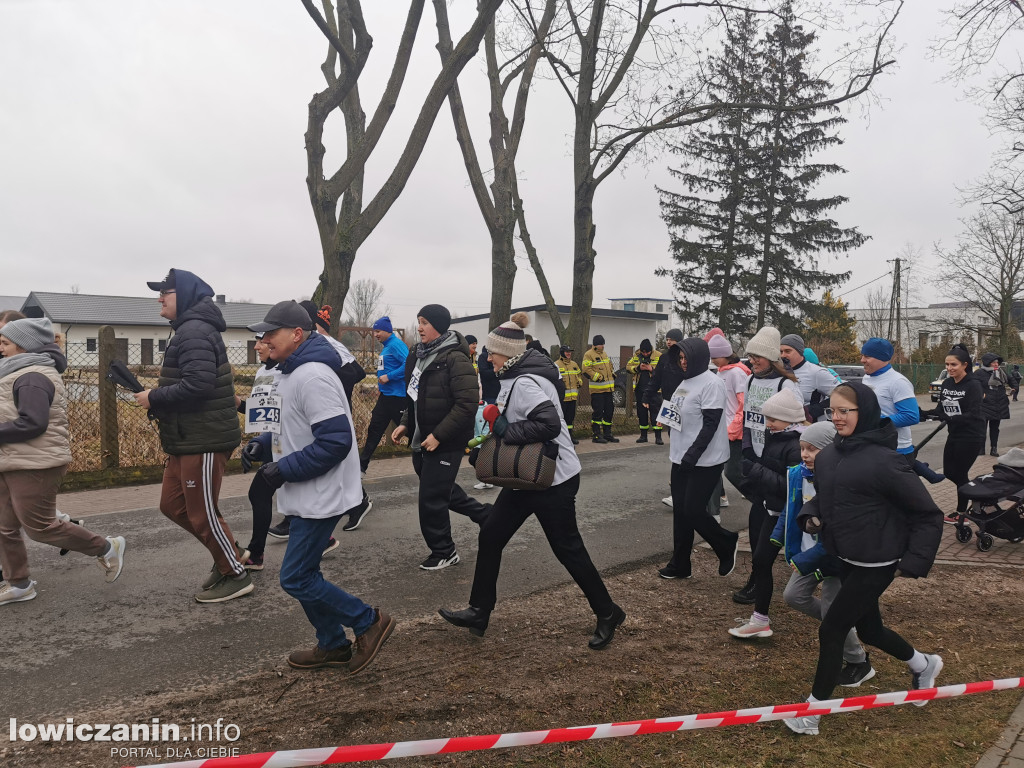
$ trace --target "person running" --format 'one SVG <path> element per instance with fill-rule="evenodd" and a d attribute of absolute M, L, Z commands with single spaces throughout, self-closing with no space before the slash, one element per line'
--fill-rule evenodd
<path fill-rule="evenodd" d="M 910 426 L 920 422 L 920 408 L 911 382 L 892 367 L 891 362 L 895 353 L 893 345 L 887 339 L 872 337 L 862 344 L 860 361 L 866 372 L 862 382 L 874 391 L 883 415 L 888 418 L 897 430 L 898 440 L 897 452 L 906 457 L 912 466 L 915 452 Z"/>
<path fill-rule="evenodd" d="M 313 649 L 292 652 L 287 663 L 298 670 L 341 666 L 354 675 L 371 663 L 394 629 L 395 620 L 384 611 L 372 607 L 323 578 L 320 565 L 323 550 L 343 514 L 358 505 L 363 494 L 350 407 L 337 372 L 338 354 L 326 338 L 313 332 L 307 311 L 293 300 L 275 303 L 263 321 L 248 328 L 262 334 L 269 358 L 278 365 L 274 389 L 281 401 L 276 432 L 265 431 L 253 443 L 260 447 L 253 458 L 264 462 L 258 473 L 270 488 L 278 491 L 278 505 L 291 520 L 288 543 L 280 573 L 281 589 L 299 601 L 316 632 L 317 644 Z M 355 650 L 346 634 L 346 626 L 355 634 Z"/>
<path fill-rule="evenodd" d="M 800 395 L 791 390 L 783 389 L 764 402 L 761 409 L 766 429 L 764 449 L 760 456 L 742 461 L 743 481 L 741 489 L 748 496 L 764 506 L 768 519 L 760 528 L 758 538 L 752 542 L 752 574 L 754 582 L 754 610 L 749 620 L 740 626 L 728 629 L 732 636 L 743 639 L 763 638 L 772 636 L 768 613 L 774 589 L 773 567 L 780 548 L 772 539 L 776 521 L 784 511 L 787 503 L 787 484 L 789 468 L 800 465 L 800 436 L 806 423 L 803 403 Z"/>
<path fill-rule="evenodd" d="M 660 357 L 650 382 L 643 396 L 643 404 L 655 413 L 659 411 L 661 402 L 666 399 L 670 399 L 682 380 L 682 370 L 679 365 L 677 344 L 683 340 L 682 332 L 678 329 L 670 329 L 666 334 L 666 350 Z M 672 495 L 662 498 L 662 503 L 670 508 L 674 508 Z"/>
<path fill-rule="evenodd" d="M 1009 400 L 1006 389 L 1010 384 L 1005 372 L 1001 369 L 1002 360 L 996 353 L 985 353 L 981 359 L 981 364 L 974 373 L 981 386 L 984 397 L 982 404 L 982 415 L 988 425 L 990 450 L 990 456 L 999 457 L 998 444 L 1000 430 L 1000 420 L 1010 419 Z M 979 455 L 984 455 L 984 431 Z"/>
<path fill-rule="evenodd" d="M 713 365 L 717 367 L 717 374 L 726 385 L 726 404 L 724 417 L 727 421 L 730 453 L 723 475 L 738 490 L 743 479 L 740 464 L 742 456 L 743 418 L 744 399 L 750 371 L 734 353 L 732 346 L 720 329 L 714 328 L 705 339 L 708 343 Z M 713 515 L 730 503 L 721 483 L 711 501 L 714 506 Z M 714 504 L 716 497 L 719 503 Z"/>
<path fill-rule="evenodd" d="M 383 346 L 377 358 L 376 367 L 379 394 L 371 413 L 363 450 L 360 459 L 361 472 L 366 473 L 370 461 L 390 423 L 400 424 L 405 405 L 405 365 L 409 352 L 408 348 L 395 334 L 389 316 L 383 316 L 374 322 L 372 327 L 374 339 Z"/>
<path fill-rule="evenodd" d="M 578 364 L 572 360 L 573 348 L 567 345 L 562 345 L 559 351 L 559 358 L 556 365 L 565 388 L 565 393 L 561 403 L 561 410 L 573 445 L 579 445 L 579 440 L 575 437 L 574 425 L 580 388 L 582 384 L 582 376 Z"/>
<path fill-rule="evenodd" d="M 0 605 L 31 600 L 37 596 L 35 581 L 31 579 L 27 551 L 22 535 L 22 529 L 31 540 L 96 557 L 109 583 L 117 579 L 124 567 L 125 537 L 103 537 L 56 515 L 56 496 L 72 458 L 69 436 L 66 393 L 61 375 L 67 367 L 66 358 L 54 341 L 53 325 L 47 318 L 25 318 L 8 321 L 0 331 L 0 497 L 0 562 L 3 566 L 5 580 L 0 585 Z"/>
<path fill-rule="evenodd" d="M 221 483 L 229 456 L 241 442 L 232 370 L 221 334 L 227 329 L 224 318 L 214 299 L 214 290 L 194 273 L 172 268 L 163 280 L 146 284 L 159 294 L 160 315 L 169 321 L 175 333 L 167 345 L 157 387 L 133 394 L 138 405 L 151 411 L 158 421 L 161 444 L 168 456 L 163 476 L 159 511 L 202 543 L 214 558 L 214 569 L 194 597 L 200 603 L 219 603 L 252 593 L 254 586 L 243 564 L 250 556 L 239 548 L 217 505 Z"/>
<path fill-rule="evenodd" d="M 691 554 L 695 531 L 711 546 L 719 560 L 718 575 L 725 577 L 734 570 L 739 537 L 737 533 L 725 530 L 708 512 L 708 503 L 718 484 L 724 466 L 729 457 L 728 426 L 724 418 L 726 391 L 724 382 L 709 370 L 710 356 L 708 344 L 699 338 L 687 338 L 680 342 L 673 357 L 681 369 L 682 380 L 670 398 L 663 404 L 659 417 L 673 432 L 670 439 L 671 483 L 673 506 L 673 554 L 667 565 L 658 571 L 663 579 L 691 578 Z"/>
<path fill-rule="evenodd" d="M 605 338 L 599 334 L 593 337 L 592 345 L 584 354 L 582 366 L 583 376 L 587 379 L 592 408 L 593 443 L 618 443 L 619 439 L 613 436 L 612 429 L 614 410 L 614 370 L 610 359 L 604 350 Z"/>
<path fill-rule="evenodd" d="M 746 352 L 751 372 L 744 397 L 744 422 L 742 452 L 743 458 L 751 460 L 761 456 L 765 442 L 765 425 L 761 407 L 771 397 L 786 388 L 800 394 L 796 376 L 782 366 L 780 354 L 781 341 L 779 331 L 772 326 L 764 326 L 747 343 Z M 762 500 L 748 497 L 751 503 L 748 519 L 748 530 L 750 541 L 755 542 L 759 539 L 761 528 L 766 522 L 768 515 Z M 751 572 L 745 585 L 733 595 L 733 601 L 742 604 L 754 604 L 754 574 Z"/>
<path fill-rule="evenodd" d="M 483 636 L 496 603 L 496 591 L 503 550 L 530 515 L 536 515 L 554 554 L 583 592 L 597 618 L 596 628 L 588 643 L 590 649 L 599 650 L 611 643 L 616 629 L 626 618 L 625 612 L 613 602 L 599 573 L 591 560 L 577 526 L 575 501 L 580 485 L 581 464 L 574 450 L 560 407 L 558 369 L 544 352 L 527 348 L 524 331 L 529 318 L 524 313 L 516 313 L 511 320 L 492 330 L 486 339 L 491 362 L 502 386 L 496 404 L 501 414 L 494 423 L 494 432 L 505 444 L 518 445 L 553 440 L 559 448 L 553 484 L 545 490 L 515 490 L 503 488 L 496 499 L 493 511 L 481 525 L 478 553 L 468 608 L 460 610 L 439 609 L 439 614 L 451 624 L 469 629 L 474 635 Z"/>
<path fill-rule="evenodd" d="M 421 309 L 417 317 L 420 342 L 406 361 L 407 405 L 402 422 L 391 435 L 395 443 L 408 435 L 413 452 L 413 467 L 420 479 L 418 503 L 421 532 L 431 554 L 418 567 L 433 572 L 456 564 L 461 560 L 452 538 L 449 510 L 465 515 L 481 525 L 490 511 L 490 505 L 485 505 L 468 496 L 455 480 L 468 442 L 473 438 L 474 420 L 479 400 L 479 389 L 465 340 L 459 332 L 450 330 L 451 316 L 447 307 L 429 303 Z"/>
<path fill-rule="evenodd" d="M 650 404 L 643 404 L 643 394 L 647 389 L 661 353 L 654 349 L 649 339 L 643 339 L 636 354 L 627 363 L 626 368 L 628 372 L 632 374 L 637 415 L 641 432 L 636 443 L 648 443 L 648 430 L 654 432 L 656 445 L 663 445 L 662 434 L 663 427 L 656 419 L 660 402 L 652 408 Z"/>
<path fill-rule="evenodd" d="M 805 346 L 804 340 L 798 334 L 788 334 L 780 339 L 780 356 L 782 361 L 795 374 L 803 401 L 811 417 L 811 421 L 824 421 L 823 411 L 827 405 L 828 394 L 842 381 L 836 374 L 828 369 L 807 360 L 804 354 Z"/>
<path fill-rule="evenodd" d="M 839 558 L 841 585 L 819 628 L 819 655 L 809 703 L 830 699 L 843 668 L 843 649 L 850 630 L 855 627 L 860 640 L 908 664 L 912 690 L 932 688 L 944 665 L 941 656 L 921 653 L 883 623 L 878 600 L 896 577 L 925 578 L 931 568 L 941 539 L 942 515 L 920 480 L 895 451 L 897 440 L 896 429 L 888 419 L 883 418 L 873 390 L 857 382 L 840 384 L 831 394 L 829 414 L 839 435 L 834 443 L 821 450 L 815 460 L 816 497 L 804 504 L 797 519 L 806 534 L 818 534 L 826 552 Z M 818 735 L 819 714 L 785 720 L 787 727 L 799 734 Z M 927 701 L 914 701 L 922 707 Z"/>
<path fill-rule="evenodd" d="M 982 411 L 983 389 L 977 378 L 971 375 L 972 367 L 971 356 L 963 344 L 955 344 L 945 358 L 947 376 L 940 389 L 937 408 L 922 413 L 928 418 L 944 421 L 947 425 L 948 433 L 943 453 L 943 474 L 959 488 L 969 481 L 970 469 L 983 448 L 985 437 L 985 421 Z M 946 523 L 958 524 L 970 505 L 970 500 L 958 492 L 956 510 L 943 518 Z"/>

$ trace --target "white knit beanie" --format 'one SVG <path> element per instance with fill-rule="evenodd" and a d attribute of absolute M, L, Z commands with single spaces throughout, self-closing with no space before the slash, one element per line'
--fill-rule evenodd
<path fill-rule="evenodd" d="M 803 422 L 806 418 L 802 398 L 790 389 L 783 389 L 764 402 L 760 410 L 764 417 L 786 422 L 791 424 Z"/>
<path fill-rule="evenodd" d="M 753 354 L 767 359 L 774 362 L 780 361 L 780 349 L 781 339 L 779 330 L 771 326 L 765 326 L 759 330 L 748 342 L 746 346 L 746 354 Z"/>
<path fill-rule="evenodd" d="M 488 334 L 486 347 L 488 352 L 512 358 L 524 353 L 526 349 L 526 341 L 523 329 L 529 325 L 529 316 L 523 312 L 516 312 L 509 321 L 503 323 Z"/>

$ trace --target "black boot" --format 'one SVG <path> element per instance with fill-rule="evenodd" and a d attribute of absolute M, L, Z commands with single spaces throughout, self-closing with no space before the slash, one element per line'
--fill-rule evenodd
<path fill-rule="evenodd" d="M 990 455 L 994 457 L 998 457 L 999 455 L 998 449 L 994 446 L 993 446 L 990 451 Z"/>
<path fill-rule="evenodd" d="M 635 441 L 638 443 L 648 443 L 648 438 L 647 431 L 642 431 L 639 438 Z"/>
<path fill-rule="evenodd" d="M 569 427 L 568 431 L 571 441 L 573 445 L 579 445 L 580 441 L 576 437 L 573 429 Z"/>
<path fill-rule="evenodd" d="M 738 591 L 733 594 L 732 599 L 735 602 L 741 604 L 753 604 L 755 601 L 755 586 L 752 574 L 748 579 L 747 583 Z"/>
<path fill-rule="evenodd" d="M 658 429 L 659 430 L 655 430 L 655 444 L 660 446 L 664 444 L 662 437 L 662 430 Z"/>
<path fill-rule="evenodd" d="M 618 438 L 616 438 L 612 435 L 611 426 L 606 424 L 604 427 L 604 438 L 605 442 L 612 443 L 616 443 L 620 442 Z"/>
<path fill-rule="evenodd" d="M 593 426 L 593 433 L 592 442 L 602 444 L 608 442 L 601 435 L 601 430 L 600 426 L 595 423 Z"/>
<path fill-rule="evenodd" d="M 448 622 L 456 626 L 463 627 L 469 629 L 470 633 L 478 637 L 482 637 L 488 625 L 490 611 L 486 611 L 471 606 L 463 610 L 451 611 L 444 609 L 439 609 L 439 615 Z"/>
<path fill-rule="evenodd" d="M 613 638 L 616 628 L 622 624 L 626 617 L 626 613 L 617 605 L 613 604 L 611 612 L 607 617 L 598 617 L 595 631 L 588 643 L 589 648 L 596 650 L 602 649 L 609 645 Z"/>

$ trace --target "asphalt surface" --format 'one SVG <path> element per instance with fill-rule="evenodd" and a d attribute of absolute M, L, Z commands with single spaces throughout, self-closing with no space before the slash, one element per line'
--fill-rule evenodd
<path fill-rule="evenodd" d="M 53 548 L 28 542 L 38 599 L 4 607 L 0 635 L 6 653 L 0 655 L 0 685 L 10 718 L 68 717 L 82 711 L 158 693 L 177 692 L 281 664 L 290 651 L 315 644 L 314 634 L 298 604 L 281 590 L 276 580 L 285 543 L 268 543 L 265 571 L 254 574 L 256 589 L 252 595 L 220 605 L 200 605 L 191 598 L 209 573 L 211 562 L 204 548 L 154 509 L 90 516 L 87 527 L 104 535 L 124 535 L 128 541 L 125 570 L 117 583 L 105 585 L 102 572 L 90 559 L 73 553 L 61 558 Z M 343 545 L 324 559 L 323 570 L 327 578 L 370 603 L 385 608 L 400 620 L 430 618 L 439 607 L 462 607 L 467 604 L 476 552 L 476 525 L 453 513 L 453 533 L 463 563 L 439 572 L 423 572 L 416 565 L 428 555 L 417 525 L 415 477 L 401 476 L 366 482 L 374 507 L 357 532 L 335 531 Z M 583 475 L 577 505 L 579 525 L 594 562 L 602 572 L 649 560 L 660 566 L 671 551 L 671 513 L 659 500 L 668 494 L 668 447 L 637 446 L 626 436 L 619 450 L 582 455 Z M 570 581 L 554 558 L 535 519 L 530 518 L 505 551 L 495 618 L 500 621 L 501 601 Z M 240 498 L 222 501 L 222 511 L 244 545 L 252 524 L 247 500 Z M 747 504 L 730 489 L 731 506 L 723 510 L 723 524 L 734 531 L 745 527 Z M 1024 443 L 1024 420 L 1003 422 L 1002 447 Z M 941 468 L 942 433 L 923 450 L 921 458 Z M 482 500 L 493 499 L 498 490 L 472 492 L 473 471 L 464 466 L 458 481 Z M 936 427 L 928 422 L 913 428 L 918 442 Z M 582 595 L 579 604 L 581 622 L 592 620 Z"/>

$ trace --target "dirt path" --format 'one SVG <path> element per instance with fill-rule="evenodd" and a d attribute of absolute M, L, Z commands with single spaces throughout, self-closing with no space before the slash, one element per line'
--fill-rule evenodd
<path fill-rule="evenodd" d="M 701 548 L 694 555 L 695 579 L 669 582 L 656 578 L 654 562 L 611 573 L 609 589 L 630 615 L 612 645 L 602 653 L 585 648 L 593 619 L 575 587 L 560 587 L 499 603 L 486 637 L 479 640 L 431 615 L 402 623 L 374 665 L 354 679 L 337 670 L 298 674 L 282 663 L 225 685 L 127 702 L 121 707 L 76 715 L 76 722 L 188 722 L 237 724 L 242 736 L 233 744 L 241 753 L 526 730 L 686 714 L 799 701 L 807 695 L 816 659 L 816 624 L 777 601 L 773 607 L 774 638 L 743 644 L 725 632 L 745 610 L 730 601 L 728 584 L 714 575 L 715 557 Z M 759 766 L 868 766 L 872 767 L 971 766 L 999 734 L 1021 695 L 1004 691 L 930 704 L 922 709 L 910 706 L 823 719 L 821 737 L 797 737 L 778 724 L 400 761 L 400 765 Z M 883 611 L 889 623 L 925 652 L 940 652 L 947 663 L 939 684 L 1017 676 L 1024 667 L 1024 645 L 1019 634 L 1024 583 L 1019 569 L 938 567 L 927 581 L 898 580 L 883 598 Z M 167 745 L 157 745 L 160 759 L 111 758 L 109 744 L 35 745 L 0 748 L 0 764 L 14 768 L 162 763 Z M 906 689 L 910 680 L 903 664 L 872 653 L 878 675 L 860 690 L 865 693 Z M 777 591 L 787 572 L 776 569 Z"/>

